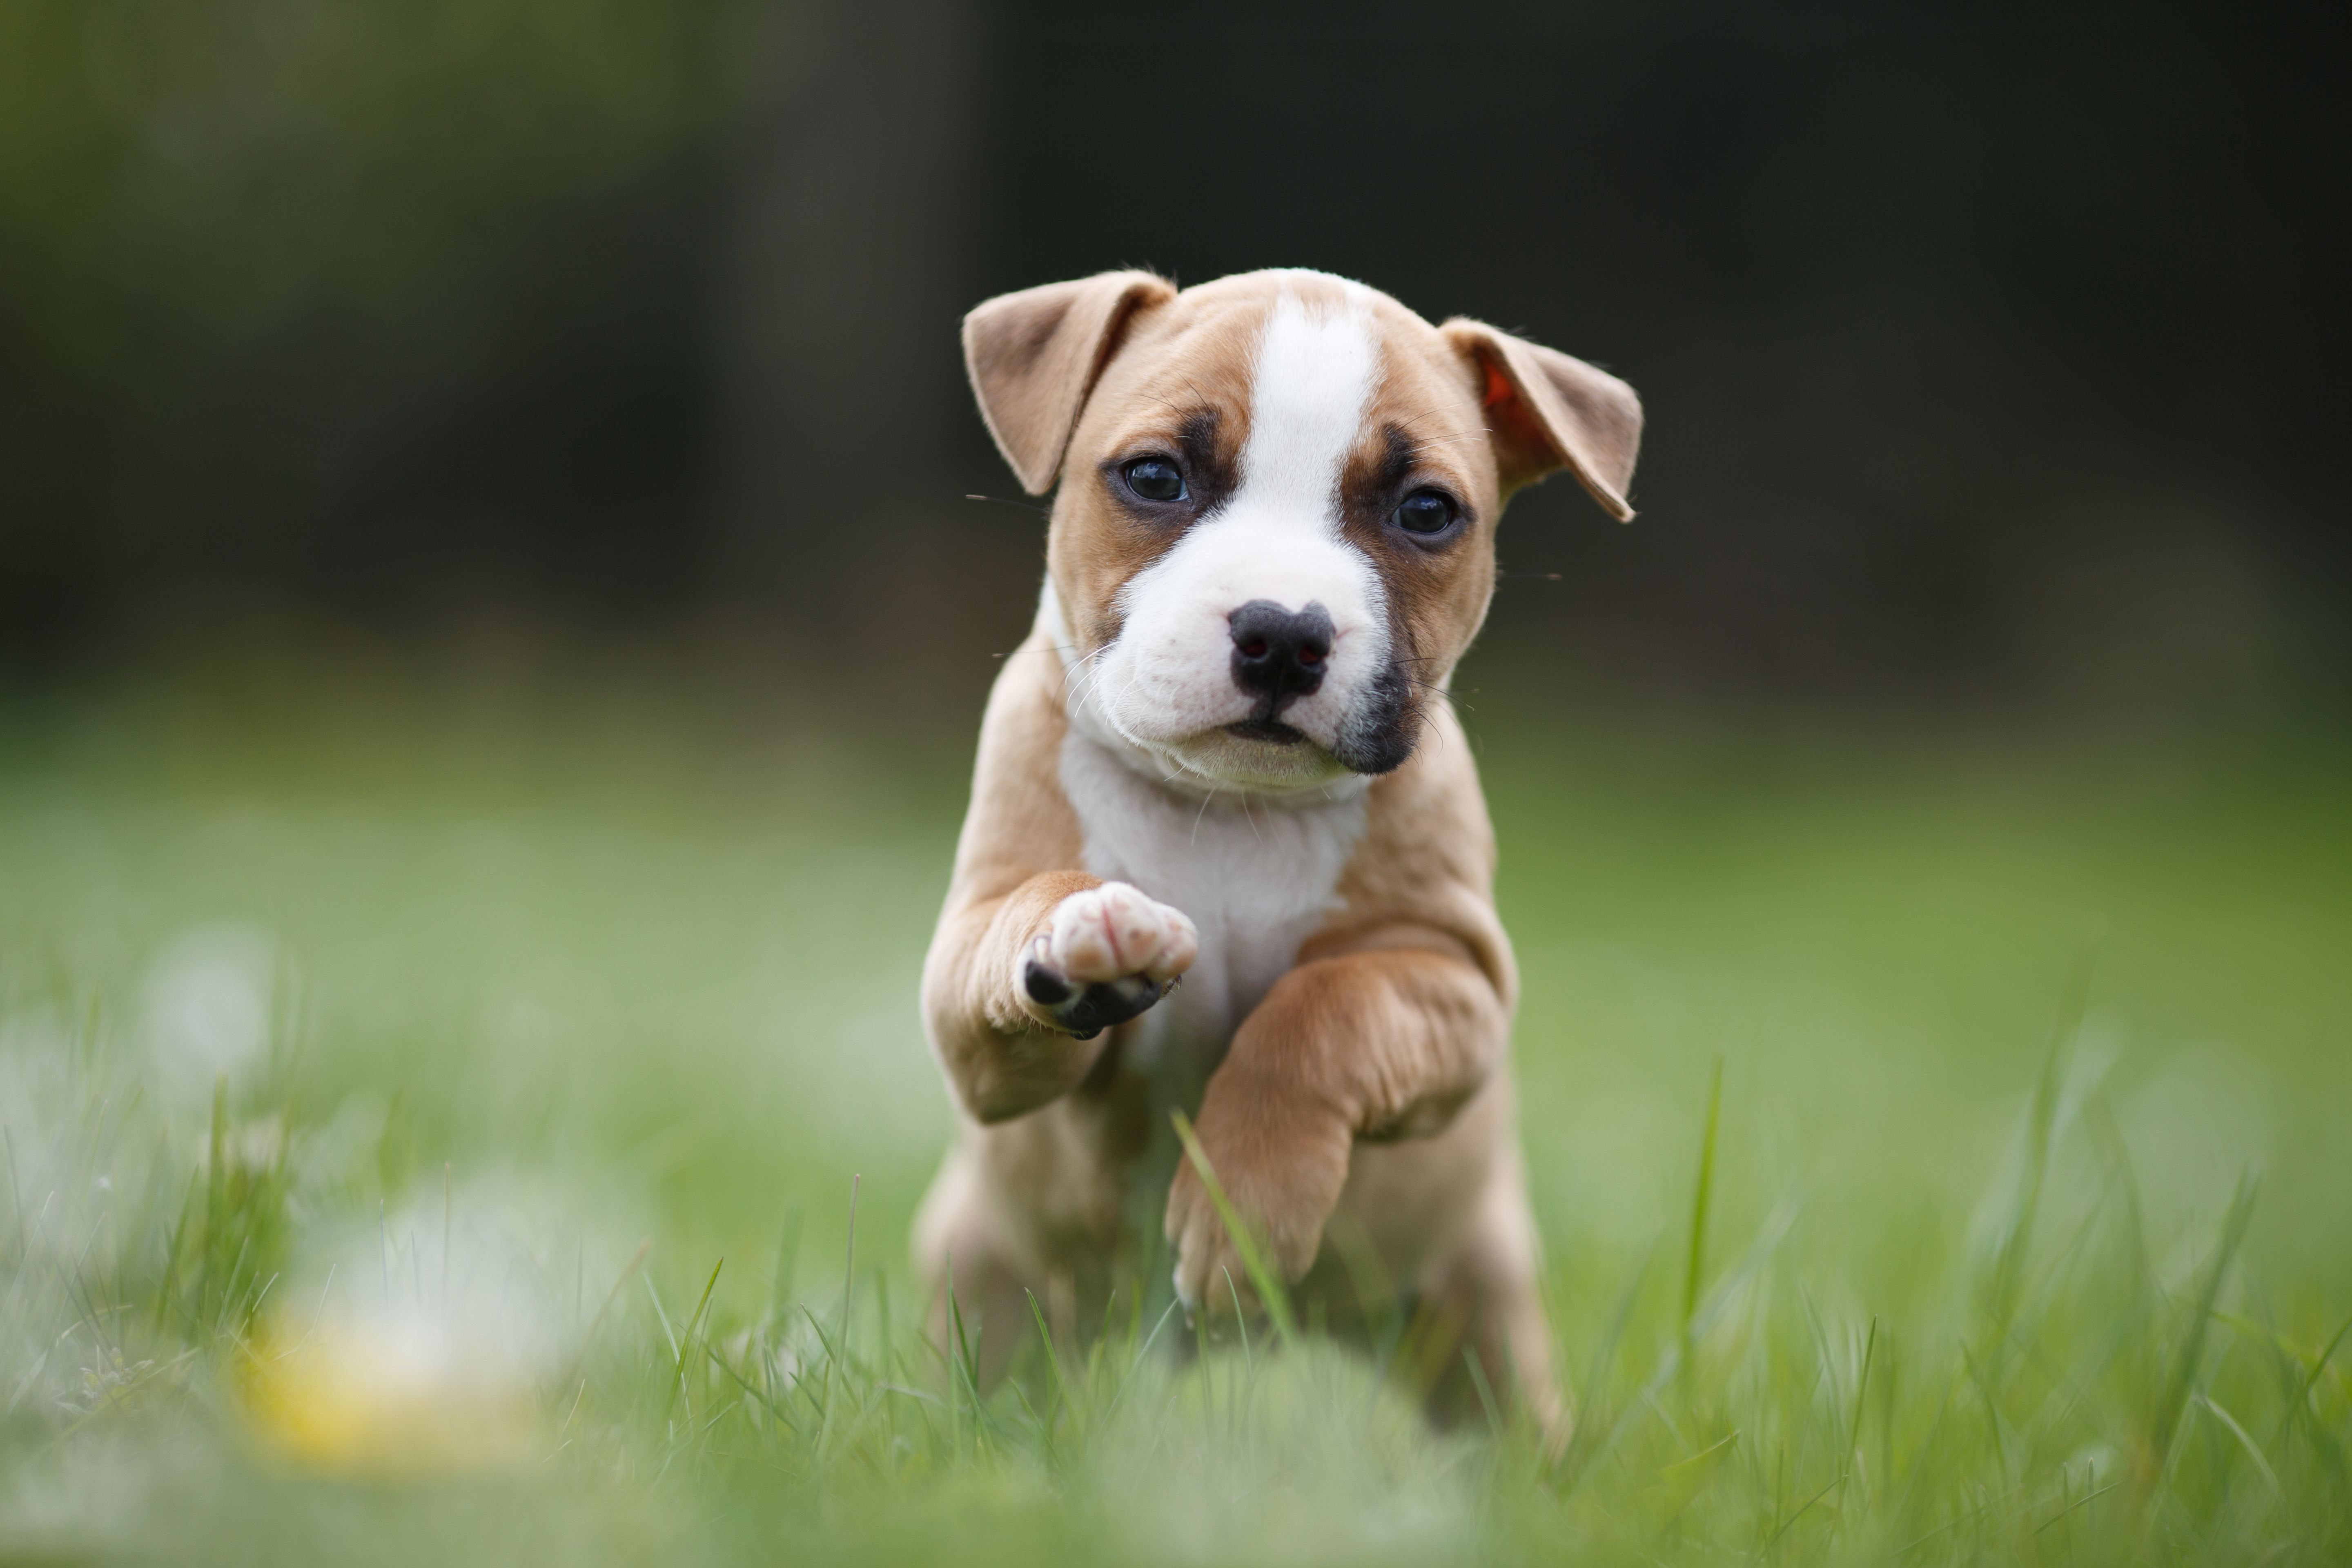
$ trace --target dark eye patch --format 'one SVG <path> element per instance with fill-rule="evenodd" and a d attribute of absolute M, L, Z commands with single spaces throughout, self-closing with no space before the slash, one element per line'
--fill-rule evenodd
<path fill-rule="evenodd" d="M 1393 495 L 1402 489 L 1416 463 L 1416 446 L 1397 425 L 1391 424 L 1384 426 L 1381 457 L 1373 479 L 1377 492 L 1383 496 Z"/>
<path fill-rule="evenodd" d="M 1347 508 L 1356 525 L 1394 542 L 1400 532 L 1423 551 L 1440 549 L 1462 536 L 1471 511 L 1448 486 L 1425 482 L 1432 476 L 1423 444 L 1414 440 L 1397 424 L 1384 425 L 1379 448 L 1357 467 L 1345 492 Z"/>
<path fill-rule="evenodd" d="M 1239 484 L 1233 454 L 1225 450 L 1220 441 L 1222 417 L 1214 407 L 1201 407 L 1185 416 L 1179 434 L 1180 448 L 1186 463 L 1189 483 L 1196 510 L 1205 515 L 1222 506 Z"/>
<path fill-rule="evenodd" d="M 1220 448 L 1221 415 L 1213 407 L 1200 407 L 1184 416 L 1161 449 L 1145 451 L 1107 460 L 1099 469 L 1115 497 L 1124 500 L 1155 530 L 1164 529 L 1172 519 L 1165 509 L 1181 507 L 1194 517 L 1211 514 L 1228 499 L 1237 481 L 1233 457 Z"/>

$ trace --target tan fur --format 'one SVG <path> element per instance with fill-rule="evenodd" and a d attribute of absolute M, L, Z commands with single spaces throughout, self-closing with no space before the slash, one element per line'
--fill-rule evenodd
<path fill-rule="evenodd" d="M 1139 454 L 1181 450 L 1196 485 L 1226 483 L 1250 437 L 1252 352 L 1281 292 L 1325 310 L 1368 311 L 1378 352 L 1377 379 L 1339 479 L 1344 537 L 1380 569 L 1400 656 L 1417 679 L 1418 743 L 1410 759 L 1364 789 L 1360 827 L 1320 924 L 1233 1033 L 1197 1103 L 1197 1135 L 1223 1186 L 1293 1282 L 1362 1309 L 1385 1289 L 1417 1304 L 1412 1357 L 1427 1364 L 1433 1403 L 1459 1405 L 1460 1347 L 1468 1345 L 1495 1389 L 1520 1388 L 1543 1420 L 1559 1419 L 1505 1059 L 1518 979 L 1492 902 L 1495 845 L 1467 742 L 1441 689 L 1483 619 L 1494 584 L 1494 528 L 1509 490 L 1563 466 L 1621 517 L 1640 432 L 1639 405 L 1615 377 L 1470 321 L 1433 328 L 1392 300 L 1311 274 L 1250 275 L 1178 292 L 1144 274 L 1109 274 L 983 304 L 965 328 L 976 391 L 1007 458 L 1032 490 L 1061 479 L 1048 545 L 1049 608 L 1002 674 L 984 721 L 970 814 L 924 980 L 925 1021 L 967 1122 L 918 1225 L 920 1261 L 982 1318 L 983 1355 L 997 1363 L 1022 1331 L 1021 1291 L 1097 1307 L 1115 1280 L 1131 1174 L 1170 1110 L 1132 1061 L 1150 1014 L 1080 1042 L 1024 993 L 1020 969 L 1064 898 L 1099 881 L 1084 870 L 1085 833 L 1057 767 L 1071 736 L 1071 681 L 1120 632 L 1120 590 L 1170 545 L 1116 502 L 1106 477 Z M 1210 1310 L 1247 1296 L 1239 1255 L 1188 1166 L 1177 1171 L 1164 1213 L 1181 1290 Z M 1402 460 L 1407 485 L 1437 484 L 1459 499 L 1469 531 L 1454 549 L 1427 552 L 1381 524 Z"/>
<path fill-rule="evenodd" d="M 983 722 L 971 802 L 961 835 L 946 908 L 925 967 L 922 997 L 931 1041 L 963 1104 L 982 1122 L 999 1122 L 1031 1111 L 1070 1090 L 1099 1055 L 1100 1042 L 1082 1042 L 1046 1026 L 1024 1005 L 1015 967 L 1062 898 L 1101 880 L 1072 868 L 1080 858 L 1079 828 L 1054 773 L 1067 721 L 1059 701 L 1060 663 L 1051 649 L 1034 638 L 1013 657 L 993 690 Z"/>

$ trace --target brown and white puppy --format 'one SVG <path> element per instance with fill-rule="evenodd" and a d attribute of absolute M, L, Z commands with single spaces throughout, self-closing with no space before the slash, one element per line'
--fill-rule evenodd
<path fill-rule="evenodd" d="M 1212 1312 L 1250 1300 L 1243 1264 L 1193 1171 L 1175 1160 L 1169 1111 L 1187 1110 L 1220 1183 L 1289 1279 L 1361 1307 L 1383 1280 L 1419 1312 L 1428 1365 L 1454 1367 L 1465 1335 L 1496 1390 L 1514 1377 L 1541 1416 L 1557 1410 L 1504 1058 L 1517 981 L 1490 894 L 1495 847 L 1472 757 L 1444 693 L 1490 603 L 1498 515 L 1513 489 L 1564 468 L 1622 519 L 1643 418 L 1632 389 L 1589 364 L 1464 319 L 1434 327 L 1379 291 L 1321 273 L 1283 270 L 1241 275 L 1184 290 L 1145 272 L 1117 272 L 992 299 L 966 318 L 963 344 L 982 416 L 1025 489 L 1056 494 L 1036 625 L 995 683 L 981 734 L 972 799 L 922 985 L 927 1031 L 966 1118 L 917 1225 L 919 1263 L 982 1316 L 984 1356 L 1003 1355 L 1030 1317 L 1024 1289 L 1066 1315 L 1104 1300 L 1134 1239 L 1163 1224 L 1181 1300 Z"/>

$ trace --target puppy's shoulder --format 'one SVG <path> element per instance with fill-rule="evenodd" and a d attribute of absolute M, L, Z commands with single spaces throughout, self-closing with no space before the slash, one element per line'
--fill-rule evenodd
<path fill-rule="evenodd" d="M 993 687 L 982 720 L 970 805 L 957 854 L 957 894 L 985 898 L 1008 889 L 1039 871 L 1076 868 L 1082 858 L 1082 829 L 1060 781 L 1060 761 L 1068 726 L 1062 693 L 1065 676 L 1061 657 L 1042 627 L 1009 654 Z"/>
<path fill-rule="evenodd" d="M 1428 716 L 1413 755 L 1400 768 L 1375 780 L 1368 791 L 1364 833 L 1341 887 L 1381 901 L 1423 897 L 1432 882 L 1456 883 L 1484 898 L 1490 895 L 1496 856 L 1494 836 L 1468 740 L 1451 707 L 1438 703 Z"/>

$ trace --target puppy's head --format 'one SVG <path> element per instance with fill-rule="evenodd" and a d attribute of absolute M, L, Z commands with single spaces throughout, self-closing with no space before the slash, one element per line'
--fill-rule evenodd
<path fill-rule="evenodd" d="M 1024 489 L 1040 495 L 1059 482 L 1048 547 L 1049 591 L 1073 676 L 1072 721 L 1104 740 L 1125 742 L 1200 785 L 1286 790 L 1395 769 L 1412 752 L 1424 699 L 1441 689 L 1482 622 L 1494 586 L 1495 524 L 1516 488 L 1565 468 L 1620 519 L 1639 443 L 1641 405 L 1626 384 L 1581 362 L 1460 318 L 1435 328 L 1381 292 L 1319 273 L 1269 270 L 1181 290 L 1147 272 L 1113 273 L 1003 296 L 975 309 L 963 324 L 967 363 L 985 420 Z"/>

